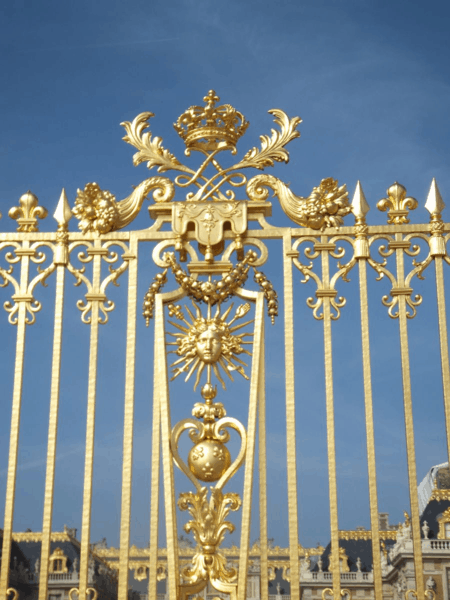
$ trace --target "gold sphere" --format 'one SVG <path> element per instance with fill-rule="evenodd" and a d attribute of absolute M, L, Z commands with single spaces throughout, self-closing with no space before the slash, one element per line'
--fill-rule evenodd
<path fill-rule="evenodd" d="M 207 439 L 196 444 L 190 451 L 188 457 L 188 464 L 191 471 L 197 479 L 207 482 L 211 481 L 213 482 L 219 480 L 231 464 L 231 457 L 229 451 L 223 443 L 216 440 Z"/>

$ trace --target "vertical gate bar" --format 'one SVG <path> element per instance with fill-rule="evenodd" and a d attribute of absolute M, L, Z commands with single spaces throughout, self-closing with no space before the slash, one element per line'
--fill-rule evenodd
<path fill-rule="evenodd" d="M 250 386 L 249 412 L 247 430 L 247 446 L 245 462 L 244 487 L 243 491 L 241 539 L 239 565 L 238 588 L 237 600 L 246 600 L 247 594 L 247 581 L 250 535 L 252 494 L 256 428 L 260 377 L 261 355 L 264 332 L 264 295 L 260 291 L 257 295 L 255 314 L 254 343 L 254 350 L 251 381 Z"/>
<path fill-rule="evenodd" d="M 323 302 L 324 344 L 325 374 L 326 402 L 327 442 L 328 466 L 331 540 L 333 581 L 333 596 L 335 600 L 339 599 L 341 595 L 340 574 L 339 545 L 338 510 L 335 440 L 334 404 L 332 350 L 331 315 L 330 298 L 325 296 Z M 330 282 L 329 269 L 329 250 L 321 250 L 322 264 L 322 284 L 324 290 L 329 289 Z M 321 236 L 321 243 L 327 244 L 328 236 Z"/>
<path fill-rule="evenodd" d="M 380 553 L 378 502 L 374 427 L 372 387 L 368 308 L 367 279 L 367 264 L 365 258 L 360 258 L 359 263 L 360 303 L 363 369 L 366 435 L 368 466 L 369 494 L 371 525 L 373 568 L 375 600 L 382 600 L 382 579 Z"/>
<path fill-rule="evenodd" d="M 403 293 L 398 296 L 399 316 L 399 326 L 404 404 L 407 455 L 412 531 L 416 588 L 417 598 L 424 598 L 424 582 L 422 566 L 422 554 L 419 507 L 418 501 L 416 463 L 412 403 L 408 338 L 406 307 L 406 295 Z M 400 289 L 404 287 L 404 251 L 403 247 L 396 247 L 397 282 Z M 403 239 L 402 233 L 395 233 L 396 242 L 402 243 Z"/>
<path fill-rule="evenodd" d="M 287 467 L 288 506 L 289 528 L 289 548 L 290 564 L 291 600 L 300 600 L 299 557 L 298 499 L 297 481 L 296 442 L 295 379 L 294 348 L 294 326 L 293 293 L 292 260 L 289 254 L 292 248 L 291 234 L 289 230 L 283 237 L 284 304 L 285 326 L 285 378 L 286 400 L 286 433 Z"/>
<path fill-rule="evenodd" d="M 65 270 L 65 264 L 58 264 L 56 268 L 56 289 L 53 346 L 50 404 L 47 455 L 44 501 L 39 581 L 39 600 L 47 600 L 48 594 L 48 579 L 51 539 L 53 504 L 57 437 L 59 404 L 62 336 L 63 322 Z"/>
<path fill-rule="evenodd" d="M 154 368 L 153 379 L 154 383 L 153 394 L 152 438 L 151 471 L 151 495 L 150 518 L 150 536 L 149 559 L 149 572 L 148 595 L 149 600 L 157 600 L 157 572 L 158 550 L 159 508 L 160 459 L 160 447 L 161 439 L 160 435 L 161 425 L 161 411 L 160 402 L 159 379 L 156 375 L 159 363 L 160 348 L 155 324 L 154 351 Z"/>
<path fill-rule="evenodd" d="M 96 393 L 98 347 L 99 311 L 99 300 L 92 300 L 90 331 L 90 348 L 88 382 L 85 458 L 84 481 L 80 559 L 79 584 L 79 598 L 85 600 L 88 581 L 88 569 L 90 549 L 90 536 L 93 474 L 95 427 Z M 95 293 L 100 287 L 101 265 L 102 256 L 94 253 L 93 262 L 93 282 L 92 287 Z M 95 248 L 100 248 L 101 244 L 100 240 L 96 240 L 94 244 Z"/>
<path fill-rule="evenodd" d="M 260 578 L 261 592 L 261 600 L 268 600 L 268 550 L 267 507 L 267 466 L 266 441 L 265 378 L 265 336 L 263 331 L 260 363 L 259 404 L 259 423 L 258 427 L 259 433 L 259 482 L 260 504 L 260 546 L 261 554 L 260 558 L 261 572 Z"/>
<path fill-rule="evenodd" d="M 438 316 L 440 342 L 441 364 L 443 386 L 444 406 L 446 425 L 447 449 L 450 465 L 450 372 L 447 327 L 446 309 L 443 264 L 443 260 L 442 256 L 435 256 L 436 284 L 437 294 Z"/>
<path fill-rule="evenodd" d="M 26 302 L 22 300 L 19 304 L 17 326 L 16 350 L 11 420 L 8 466 L 5 504 L 1 568 L 0 575 L 0 592 L 6 594 L 8 583 L 10 566 L 12 531 L 13 525 L 18 453 L 22 392 L 24 359 L 26 332 Z M 30 259 L 29 255 L 23 254 L 21 258 L 20 293 L 26 295 L 28 285 L 29 263 Z M 28 241 L 23 241 L 23 249 L 29 249 L 30 245 Z"/>
<path fill-rule="evenodd" d="M 118 600 L 128 600 L 128 578 L 130 535 L 133 454 L 134 408 L 136 339 L 137 284 L 138 244 L 135 236 L 130 235 L 130 244 L 129 275 L 128 282 L 127 333 L 125 375 L 124 431 L 123 444 L 121 521 L 120 534 L 119 569 L 118 594 Z"/>
<path fill-rule="evenodd" d="M 158 374 L 153 374 L 160 378 L 159 390 L 160 394 L 162 451 L 165 506 L 166 536 L 167 537 L 168 593 L 170 600 L 177 598 L 179 580 L 178 559 L 177 528 L 173 462 L 170 446 L 171 428 L 167 367 L 165 348 L 164 308 L 161 294 L 156 294 L 155 299 L 155 348 L 158 347 Z"/>

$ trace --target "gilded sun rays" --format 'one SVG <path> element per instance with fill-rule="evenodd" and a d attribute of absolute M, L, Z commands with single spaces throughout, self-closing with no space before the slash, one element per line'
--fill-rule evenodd
<path fill-rule="evenodd" d="M 175 317 L 180 323 L 173 321 L 168 321 L 177 331 L 168 333 L 176 340 L 168 342 L 168 346 L 177 346 L 171 352 L 179 357 L 171 365 L 173 380 L 181 374 L 186 373 L 185 381 L 196 375 L 194 389 L 195 391 L 206 369 L 207 383 L 211 383 L 212 373 L 226 390 L 223 373 L 233 382 L 233 371 L 248 379 L 245 369 L 248 365 L 238 355 L 253 355 L 244 347 L 254 342 L 243 338 L 254 336 L 251 332 L 234 333 L 253 323 L 253 319 L 234 325 L 236 321 L 243 318 L 250 311 L 250 304 L 246 303 L 239 305 L 231 319 L 227 321 L 235 305 L 231 304 L 223 314 L 221 314 L 221 304 L 217 306 L 214 316 L 211 315 L 211 304 L 207 305 L 207 317 L 203 316 L 200 307 L 193 300 L 194 314 L 186 304 L 184 307 L 191 322 L 186 318 L 181 306 L 169 305 L 169 317 Z"/>

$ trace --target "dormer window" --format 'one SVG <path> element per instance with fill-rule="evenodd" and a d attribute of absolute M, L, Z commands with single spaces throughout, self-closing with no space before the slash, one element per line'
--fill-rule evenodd
<path fill-rule="evenodd" d="M 437 537 L 439 539 L 450 539 L 450 507 L 445 512 L 438 516 L 437 521 L 439 525 L 439 531 Z"/>
<path fill-rule="evenodd" d="M 49 558 L 49 573 L 67 573 L 68 571 L 67 563 L 68 557 L 64 553 L 62 549 L 58 547 L 55 550 Z"/>
<path fill-rule="evenodd" d="M 350 568 L 348 564 L 348 557 L 344 548 L 339 547 L 339 555 L 340 571 L 341 573 L 345 573 L 350 571 Z M 328 571 L 331 572 L 333 571 L 332 565 L 333 559 L 333 552 L 331 551 L 329 555 L 329 562 Z"/>

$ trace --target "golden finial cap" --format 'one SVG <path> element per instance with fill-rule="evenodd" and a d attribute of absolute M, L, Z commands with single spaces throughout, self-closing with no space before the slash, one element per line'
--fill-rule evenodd
<path fill-rule="evenodd" d="M 360 220 L 365 219 L 366 214 L 370 211 L 370 207 L 366 200 L 360 181 L 358 180 L 351 204 L 351 208 L 355 218 Z"/>
<path fill-rule="evenodd" d="M 69 204 L 67 198 L 66 193 L 63 187 L 58 204 L 53 216 L 57 223 L 60 228 L 66 228 L 69 222 L 73 215 Z"/>
<path fill-rule="evenodd" d="M 425 205 L 425 207 L 431 215 L 440 215 L 444 208 L 445 208 L 445 204 L 440 193 L 437 183 L 435 178 L 433 178 L 427 198 Z"/>
<path fill-rule="evenodd" d="M 192 106 L 179 117 L 174 127 L 187 146 L 186 151 L 188 155 L 191 149 L 204 150 L 211 152 L 217 149 L 235 148 L 237 141 L 245 132 L 249 124 L 241 113 L 228 104 L 216 106 L 220 99 L 214 90 L 210 90 L 204 98 L 205 106 Z"/>

